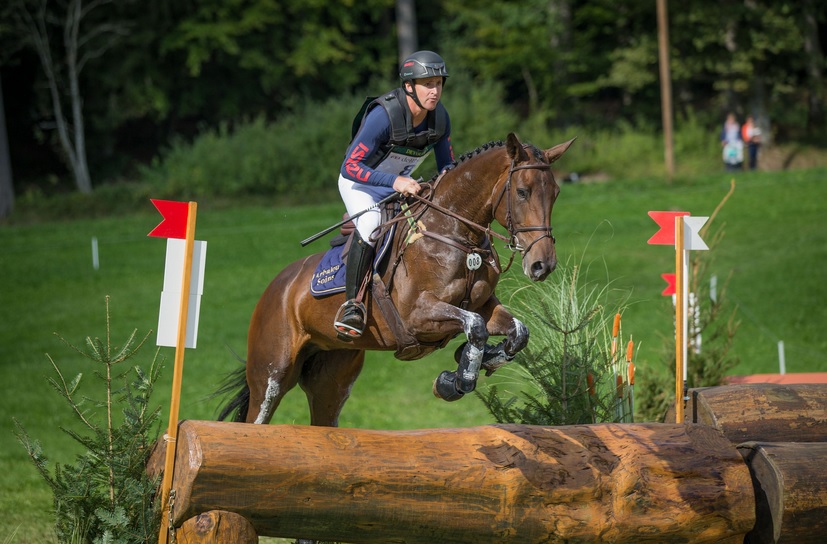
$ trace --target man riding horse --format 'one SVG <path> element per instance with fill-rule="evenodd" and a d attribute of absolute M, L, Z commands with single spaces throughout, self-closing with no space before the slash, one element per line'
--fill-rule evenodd
<path fill-rule="evenodd" d="M 420 190 L 420 184 L 409 175 L 433 150 L 439 172 L 454 162 L 454 158 L 450 138 L 451 128 L 448 113 L 440 102 L 444 83 L 449 74 L 442 58 L 432 51 L 418 51 L 404 60 L 400 69 L 401 86 L 365 104 L 356 122 L 361 122 L 346 153 L 339 175 L 339 190 L 349 215 L 353 216 L 373 206 L 379 201 L 395 192 L 405 195 L 416 195 Z M 342 339 L 355 339 L 361 336 L 365 326 L 367 309 L 361 301 L 360 292 L 370 271 L 374 257 L 376 240 L 370 237 L 381 222 L 381 211 L 378 207 L 354 218 L 355 230 L 346 261 L 346 301 L 340 308 L 334 321 L 334 326 Z"/>

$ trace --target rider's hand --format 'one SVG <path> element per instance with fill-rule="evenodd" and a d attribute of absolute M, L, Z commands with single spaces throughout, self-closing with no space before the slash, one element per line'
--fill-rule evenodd
<path fill-rule="evenodd" d="M 418 194 L 421 188 L 420 184 L 412 178 L 404 176 L 397 176 L 393 184 L 393 189 L 397 192 L 405 196 Z"/>

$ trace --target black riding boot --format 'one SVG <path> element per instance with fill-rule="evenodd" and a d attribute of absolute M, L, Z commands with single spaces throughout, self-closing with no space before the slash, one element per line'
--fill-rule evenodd
<path fill-rule="evenodd" d="M 347 300 L 339 310 L 334 325 L 339 334 L 340 338 L 349 340 L 360 337 L 364 329 L 367 311 L 364 304 L 356 300 L 357 294 L 366 276 L 372 268 L 372 264 L 375 254 L 374 248 L 362 238 L 358 231 L 356 231 L 347 256 L 346 271 L 346 283 L 345 292 Z"/>

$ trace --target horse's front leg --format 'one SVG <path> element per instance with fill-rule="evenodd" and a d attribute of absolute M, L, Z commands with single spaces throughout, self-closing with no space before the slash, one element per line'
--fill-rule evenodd
<path fill-rule="evenodd" d="M 512 315 L 499 301 L 496 297 L 492 296 L 481 311 L 482 316 L 488 316 L 487 329 L 492 336 L 505 335 L 504 340 L 494 346 L 486 346 L 481 367 L 486 371 L 486 376 L 490 376 L 494 371 L 514 359 L 517 353 L 526 347 L 529 339 L 529 330 L 523 323 Z"/>
<path fill-rule="evenodd" d="M 444 371 L 434 380 L 433 391 L 435 396 L 447 401 L 455 401 L 474 390 L 482 365 L 486 343 L 489 336 L 484 318 L 476 313 L 453 307 L 453 312 L 462 324 L 467 340 L 458 363 L 457 371 Z"/>
<path fill-rule="evenodd" d="M 487 315 L 487 330 L 491 336 L 506 336 L 503 340 L 495 345 L 485 345 L 481 366 L 488 377 L 501 367 L 513 360 L 517 353 L 527 346 L 529 335 L 529 330 L 521 321 L 517 319 L 500 304 L 496 297 L 492 297 L 488 304 L 481 310 L 481 314 L 485 320 Z M 454 355 L 455 360 L 460 364 L 467 344 L 465 343 L 458 347 Z"/>

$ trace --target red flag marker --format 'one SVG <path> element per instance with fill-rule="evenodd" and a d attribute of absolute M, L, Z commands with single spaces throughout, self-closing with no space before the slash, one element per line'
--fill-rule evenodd
<path fill-rule="evenodd" d="M 682 216 L 689 216 L 690 212 L 675 212 L 649 211 L 648 214 L 659 226 L 660 230 L 653 235 L 648 241 L 648 244 L 659 245 L 675 245 L 675 217 Z"/>
<path fill-rule="evenodd" d="M 672 273 L 665 273 L 660 276 L 668 283 L 667 287 L 660 293 L 664 296 L 671 296 L 676 294 L 676 274 Z"/>
<path fill-rule="evenodd" d="M 189 208 L 189 204 L 184 202 L 150 199 L 163 217 L 162 221 L 147 235 L 151 237 L 186 239 L 187 227 Z"/>

